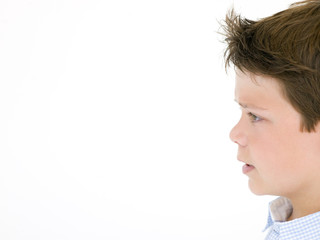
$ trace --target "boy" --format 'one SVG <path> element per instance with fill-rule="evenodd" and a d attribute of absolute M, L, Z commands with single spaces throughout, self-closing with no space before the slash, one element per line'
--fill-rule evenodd
<path fill-rule="evenodd" d="M 293 4 L 286 10 L 269 17 L 254 21 L 243 18 L 237 15 L 232 11 L 227 15 L 224 27 L 227 46 L 225 53 L 226 65 L 234 64 L 236 73 L 235 99 L 241 107 L 242 115 L 239 121 L 230 133 L 230 139 L 238 145 L 238 160 L 244 162 L 243 173 L 249 177 L 249 187 L 252 192 L 258 195 L 274 195 L 280 197 L 270 203 L 268 223 L 266 229 L 270 229 L 265 239 L 299 239 L 310 240 L 320 239 L 320 67 L 320 0 L 310 0 Z"/>

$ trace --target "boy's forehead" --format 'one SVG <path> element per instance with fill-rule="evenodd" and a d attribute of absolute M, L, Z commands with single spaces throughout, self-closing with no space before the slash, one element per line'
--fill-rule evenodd
<path fill-rule="evenodd" d="M 261 74 L 257 74 L 247 71 L 244 70 L 244 71 L 237 69 L 235 71 L 236 80 L 239 79 L 244 79 L 249 80 L 253 83 L 258 86 L 262 86 L 263 88 L 263 85 L 266 80 L 268 81 L 272 80 L 271 81 L 275 80 L 270 76 L 263 75 Z"/>
<path fill-rule="evenodd" d="M 235 76 L 236 83 L 236 87 L 244 87 L 249 89 L 261 91 L 269 90 L 273 90 L 276 92 L 282 92 L 282 87 L 280 86 L 279 81 L 274 78 L 270 76 L 263 75 L 259 75 L 249 72 L 236 71 L 236 78 Z"/>
<path fill-rule="evenodd" d="M 256 75 L 252 73 L 248 73 L 239 71 L 236 72 L 235 95 L 235 101 L 239 103 L 239 104 L 243 106 L 259 108 L 264 109 L 268 108 L 267 106 L 277 102 L 281 100 L 281 101 L 285 101 L 282 89 L 278 81 L 271 77 L 265 76 Z"/>

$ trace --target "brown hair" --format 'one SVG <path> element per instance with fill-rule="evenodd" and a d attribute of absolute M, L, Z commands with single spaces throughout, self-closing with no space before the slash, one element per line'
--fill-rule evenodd
<path fill-rule="evenodd" d="M 270 76 L 278 80 L 284 91 L 285 96 L 291 104 L 300 114 L 302 118 L 301 127 L 302 132 L 305 128 L 308 132 L 314 131 L 316 125 L 320 119 L 320 0 L 309 0 L 293 4 L 287 9 L 268 17 L 255 21 L 243 18 L 232 10 L 227 14 L 226 19 L 223 25 L 225 40 L 227 47 L 225 53 L 225 62 L 227 68 L 232 63 L 240 70 L 262 75 Z"/>

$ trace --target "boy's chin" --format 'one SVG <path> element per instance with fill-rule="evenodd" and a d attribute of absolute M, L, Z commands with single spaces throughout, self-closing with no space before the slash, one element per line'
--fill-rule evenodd
<path fill-rule="evenodd" d="M 256 195 L 260 196 L 265 195 L 274 195 L 269 192 L 271 191 L 268 191 L 262 186 L 256 184 L 251 180 L 249 178 L 248 186 L 251 192 Z"/>

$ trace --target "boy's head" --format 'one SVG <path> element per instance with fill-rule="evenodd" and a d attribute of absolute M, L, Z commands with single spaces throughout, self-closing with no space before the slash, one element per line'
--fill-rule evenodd
<path fill-rule="evenodd" d="M 320 1 L 306 1 L 291 6 L 289 9 L 258 21 L 253 21 L 236 16 L 232 10 L 227 17 L 225 26 L 227 47 L 225 54 L 227 66 L 232 62 L 236 68 L 236 77 L 235 100 L 241 105 L 242 115 L 238 123 L 233 129 L 230 134 L 231 139 L 238 144 L 238 159 L 244 163 L 243 172 L 249 176 L 249 185 L 253 193 L 285 196 L 292 199 L 299 195 L 303 196 L 316 191 L 320 193 L 320 90 Z"/>
<path fill-rule="evenodd" d="M 320 119 L 320 9 L 320 0 L 310 0 L 294 4 L 288 9 L 269 17 L 254 21 L 242 18 L 231 11 L 226 18 L 226 23 L 224 27 L 226 36 L 227 48 L 225 53 L 226 61 L 226 65 L 234 64 L 239 70 L 246 71 L 259 75 L 269 76 L 275 78 L 281 86 L 285 96 L 293 107 L 301 114 L 301 129 L 311 132 Z"/>

